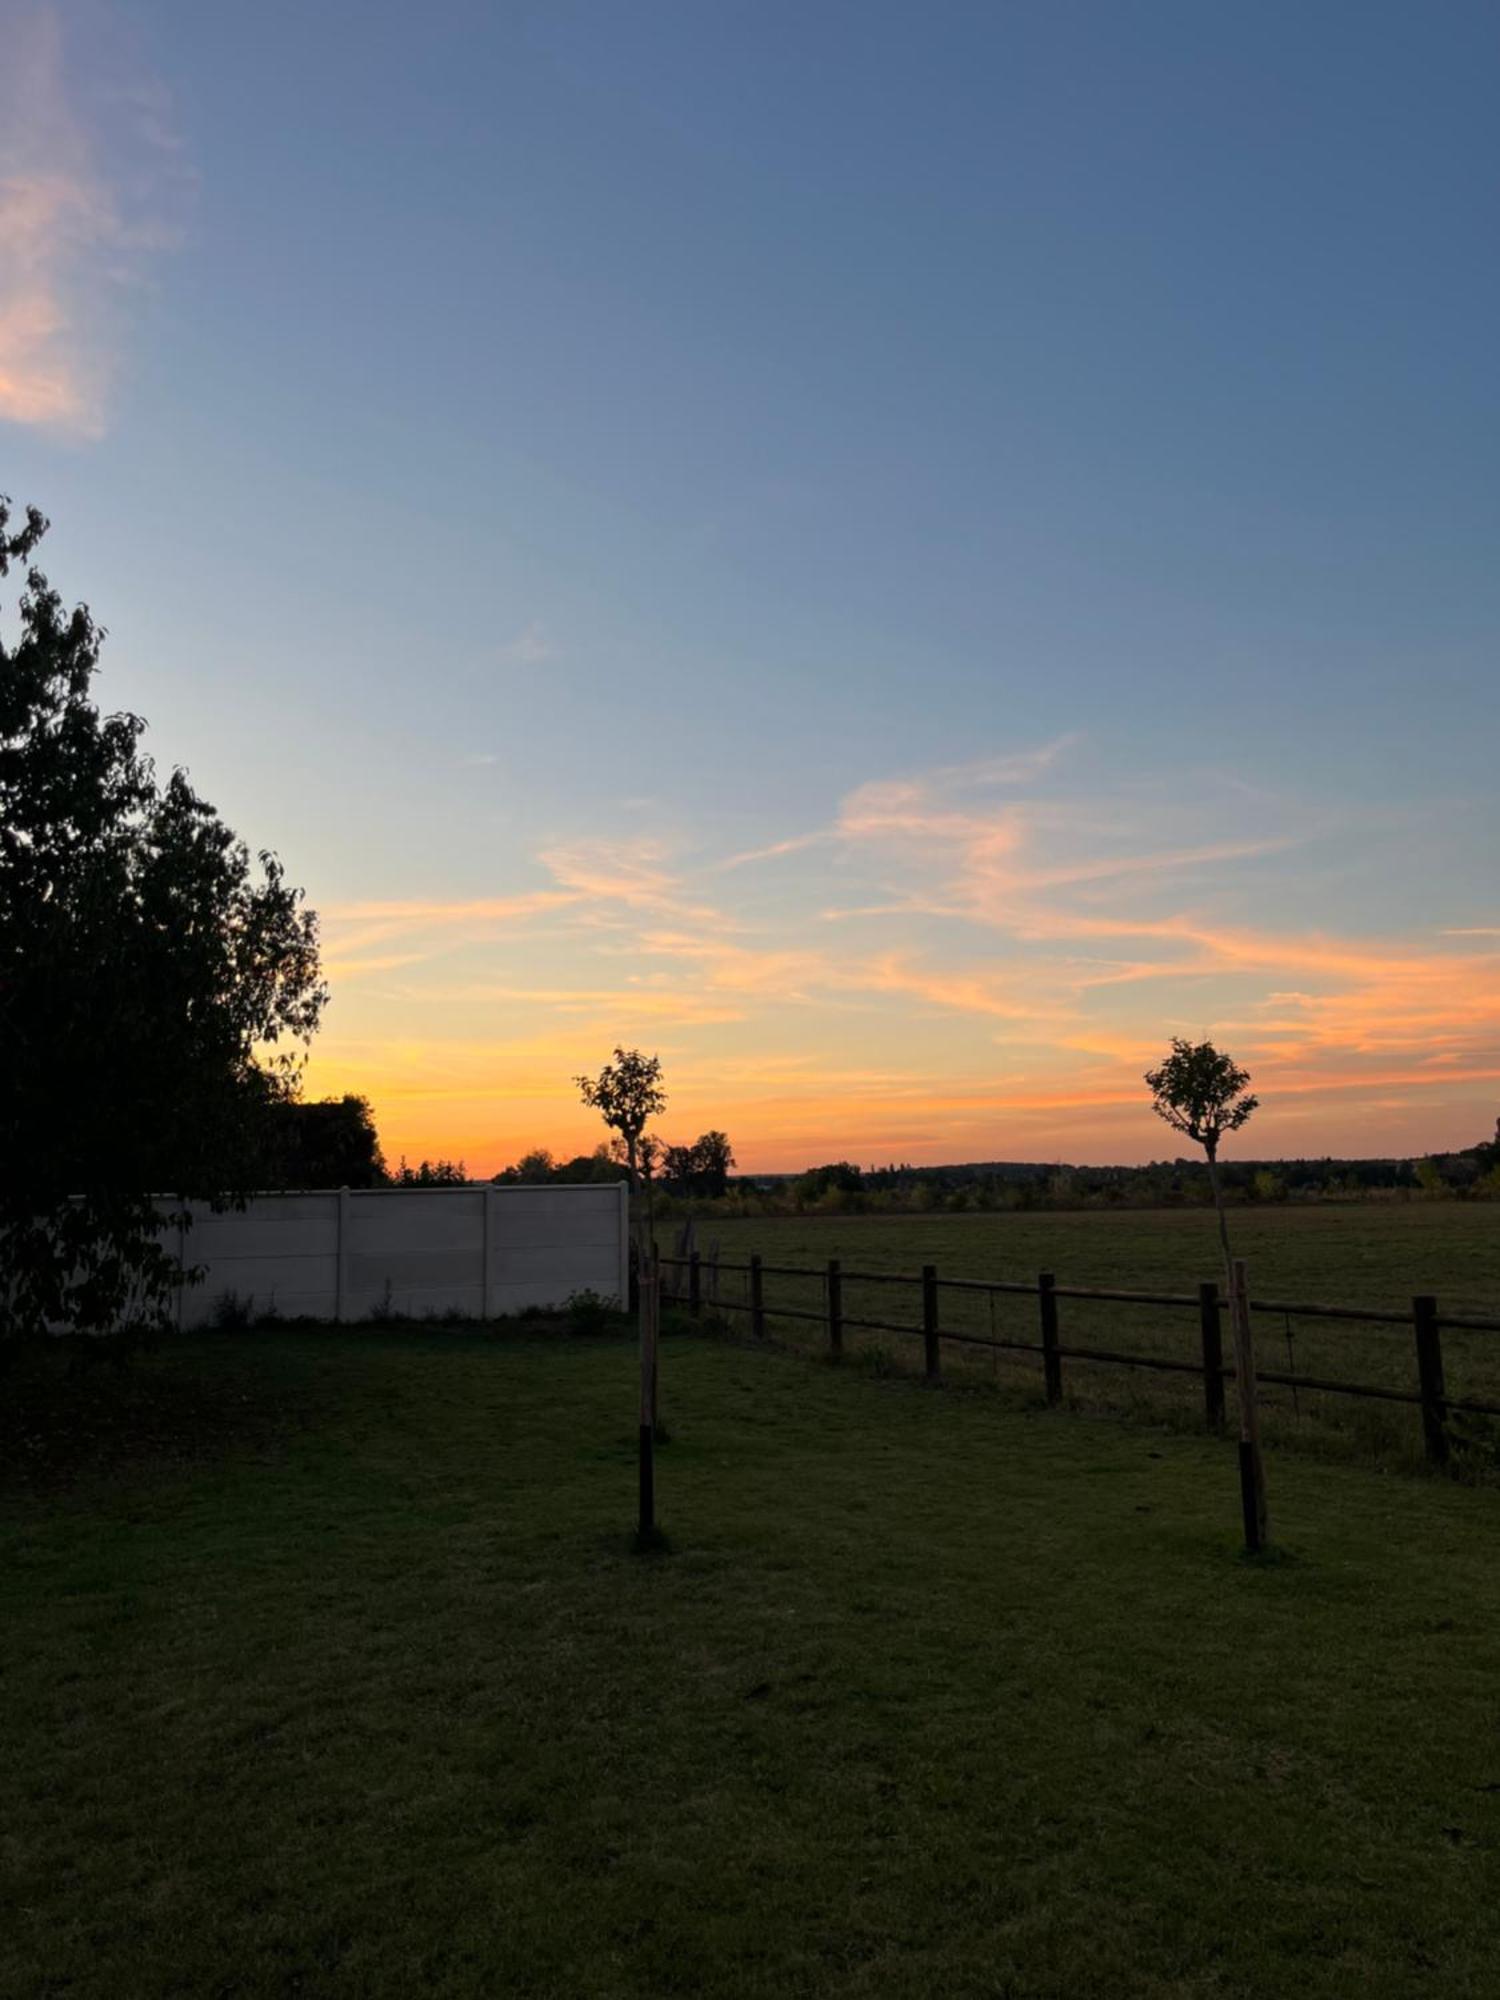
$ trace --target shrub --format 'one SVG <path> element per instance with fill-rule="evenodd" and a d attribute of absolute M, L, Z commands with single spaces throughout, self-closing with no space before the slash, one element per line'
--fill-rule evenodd
<path fill-rule="evenodd" d="M 618 1304 L 612 1297 L 607 1297 L 590 1288 L 584 1288 L 569 1295 L 565 1302 L 565 1309 L 572 1323 L 572 1330 L 580 1335 L 596 1337 L 608 1331 L 618 1315 Z"/>

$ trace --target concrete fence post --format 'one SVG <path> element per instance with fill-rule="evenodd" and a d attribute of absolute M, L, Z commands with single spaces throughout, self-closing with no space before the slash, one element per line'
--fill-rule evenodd
<path fill-rule="evenodd" d="M 618 1185 L 618 1232 L 619 1305 L 622 1312 L 628 1311 L 630 1303 L 630 1186 L 628 1180 L 622 1178 Z"/>
<path fill-rule="evenodd" d="M 341 1187 L 336 1194 L 336 1287 L 335 1320 L 342 1324 L 349 1317 L 352 1305 L 350 1278 L 350 1257 L 351 1251 L 349 1221 L 351 1193 L 347 1187 Z"/>
<path fill-rule="evenodd" d="M 480 1282 L 481 1318 L 487 1323 L 494 1315 L 493 1263 L 499 1235 L 499 1191 L 494 1185 L 487 1185 L 482 1192 L 481 1243 L 481 1275 Z"/>
<path fill-rule="evenodd" d="M 178 1279 L 176 1301 L 176 1323 L 179 1332 L 183 1330 L 185 1322 L 186 1288 L 187 1213 L 184 1198 L 178 1194 L 177 1241 Z"/>

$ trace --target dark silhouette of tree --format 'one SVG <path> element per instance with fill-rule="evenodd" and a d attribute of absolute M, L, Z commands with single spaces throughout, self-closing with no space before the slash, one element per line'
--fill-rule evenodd
<path fill-rule="evenodd" d="M 832 1190 L 847 1194 L 857 1193 L 863 1187 L 864 1177 L 858 1166 L 846 1161 L 839 1161 L 808 1169 L 792 1183 L 792 1198 L 799 1203 L 817 1201 Z"/>
<path fill-rule="evenodd" d="M 1205 1148 L 1226 1271 L 1232 1258 L 1218 1169 L 1218 1150 L 1223 1134 L 1243 1128 L 1258 1106 L 1258 1099 L 1246 1091 L 1251 1076 L 1208 1041 L 1196 1044 L 1174 1036 L 1169 1057 L 1144 1077 L 1153 1094 L 1153 1108 L 1172 1128 Z"/>
<path fill-rule="evenodd" d="M 607 1143 L 601 1143 L 592 1153 L 579 1155 L 555 1167 L 553 1177 L 557 1181 L 570 1184 L 617 1184 L 623 1176 L 623 1163 L 614 1158 Z"/>
<path fill-rule="evenodd" d="M 388 1178 L 371 1107 L 366 1097 L 348 1094 L 340 1098 L 308 1102 L 284 1102 L 273 1107 L 268 1120 L 269 1131 L 265 1169 L 260 1179 L 266 1187 L 289 1189 L 373 1188 L 386 1185 Z"/>
<path fill-rule="evenodd" d="M 669 1146 L 664 1149 L 662 1157 L 662 1178 L 673 1191 L 698 1198 L 715 1198 L 727 1193 L 729 1173 L 735 1162 L 729 1138 L 723 1132 L 715 1130 L 701 1135 L 691 1146 Z"/>
<path fill-rule="evenodd" d="M 90 699 L 103 634 L 82 605 L 69 612 L 32 559 L 48 524 L 34 508 L 14 532 L 8 503 L 0 500 L 0 578 L 24 566 L 17 642 L 0 647 L 0 1319 L 10 1331 L 38 1331 L 53 1323 L 98 1332 L 131 1320 L 161 1322 L 180 1268 L 162 1242 L 158 1194 L 231 1202 L 253 1186 L 264 1158 L 267 1112 L 296 1094 L 302 1044 L 315 1032 L 326 997 L 319 970 L 316 921 L 271 854 L 251 855 L 177 769 L 163 785 L 139 745 L 145 724 L 132 714 L 101 715 Z"/>
<path fill-rule="evenodd" d="M 631 1186 L 645 1192 L 644 1213 L 640 1221 L 643 1255 L 651 1242 L 650 1171 L 655 1162 L 655 1149 L 643 1157 L 643 1137 L 648 1121 L 663 1112 L 668 1099 L 661 1083 L 661 1065 L 658 1056 L 616 1046 L 612 1063 L 607 1063 L 596 1078 L 583 1075 L 574 1077 L 584 1104 L 598 1111 L 608 1127 L 617 1133 L 624 1147 Z"/>
<path fill-rule="evenodd" d="M 391 1185 L 403 1187 L 461 1187 L 469 1184 L 465 1162 L 440 1159 L 433 1161 L 423 1159 L 418 1166 L 412 1167 L 402 1155 L 395 1173 L 391 1178 Z"/>

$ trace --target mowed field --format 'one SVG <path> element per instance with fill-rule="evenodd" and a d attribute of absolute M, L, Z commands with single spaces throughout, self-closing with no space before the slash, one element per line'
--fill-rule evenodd
<path fill-rule="evenodd" d="M 1500 1746 L 1494 1715 L 1500 1672 L 1500 1493 L 1289 1457 L 1274 1481 L 1280 1559 L 1240 1559 L 1232 1446 L 885 1380 L 703 1337 L 665 1341 L 659 1495 L 669 1552 L 634 1555 L 634 1340 L 406 1327 L 226 1335 L 167 1343 L 118 1381 L 92 1377 L 67 1483 L 17 1489 L 0 1452 L 0 1641 L 6 1780 L 0 1827 L 0 1994 L 99 2000 L 215 1995 L 408 2000 L 410 1995 L 651 1996 L 1185 2000 L 1187 1996 L 1490 2000 L 1499 1956 Z M 139 1455 L 91 1465 L 125 1433 Z"/>
<path fill-rule="evenodd" d="M 815 1217 L 700 1221 L 695 1236 L 701 1254 L 741 1264 L 757 1251 L 769 1266 L 822 1267 L 837 1257 L 847 1273 L 917 1274 L 930 1262 L 942 1277 L 1029 1283 L 1048 1270 L 1061 1286 L 1193 1294 L 1200 1280 L 1220 1277 L 1218 1241 L 1212 1212 L 1163 1210 L 936 1217 Z M 1433 1293 L 1447 1312 L 1500 1318 L 1500 1204 L 1412 1203 L 1236 1208 L 1229 1217 L 1235 1251 L 1247 1260 L 1252 1297 L 1280 1302 L 1355 1305 L 1407 1312 L 1414 1294 Z M 1257 1350 L 1266 1369 L 1415 1391 L 1417 1367 L 1410 1328 L 1334 1321 L 1276 1312 L 1256 1314 Z M 1421 1432 L 1415 1409 L 1266 1386 L 1268 1435 L 1398 1461 L 1419 1455 Z M 1192 1361 L 1202 1353 L 1196 1311 L 1064 1299 L 1059 1306 L 1062 1342 Z M 1137 1411 L 1192 1422 L 1201 1420 L 1203 1394 L 1192 1378 L 1071 1361 L 1063 1374 L 1069 1399 L 1085 1406 Z M 1038 1340 L 1035 1299 L 941 1292 L 942 1323 L 957 1333 Z M 1500 1402 L 1500 1334 L 1447 1330 L 1442 1336 L 1449 1394 Z M 1040 1358 L 966 1349 L 953 1341 L 944 1350 L 944 1366 L 960 1378 L 984 1377 L 1025 1396 L 1040 1389 Z M 848 1316 L 920 1326 L 920 1290 L 844 1279 L 844 1307 Z M 851 1355 L 898 1367 L 920 1365 L 920 1341 L 850 1328 L 845 1344 Z M 767 1276 L 767 1305 L 821 1313 L 823 1281 Z M 1456 1426 L 1476 1467 L 1494 1457 L 1488 1421 L 1475 1418 Z M 821 1346 L 822 1329 L 808 1321 L 772 1317 L 772 1334 L 795 1345 Z M 720 1288 L 727 1302 L 745 1299 L 745 1276 L 725 1273 Z"/>

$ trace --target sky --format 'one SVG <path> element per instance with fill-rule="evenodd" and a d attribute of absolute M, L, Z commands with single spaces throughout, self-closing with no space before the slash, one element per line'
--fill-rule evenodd
<path fill-rule="evenodd" d="M 370 1096 L 388 1157 L 454 1156 L 487 1175 L 535 1145 L 584 1151 L 604 1136 L 570 1082 L 625 1042 L 661 1054 L 669 1141 L 726 1128 L 747 1171 L 830 1159 L 1135 1161 L 1176 1154 L 1141 1081 L 1172 1035 L 1211 1036 L 1251 1069 L 1262 1103 L 1241 1155 L 1418 1154 L 1488 1137 L 1500 1104 L 1500 261 L 1500 10 L 1485 2 L 1065 0 L 461 4 L 0 0 L 0 489 L 52 517 L 43 566 L 108 628 L 98 699 L 145 716 L 159 765 L 180 765 L 255 848 L 274 848 L 320 915 L 331 998 L 305 1087 Z"/>

